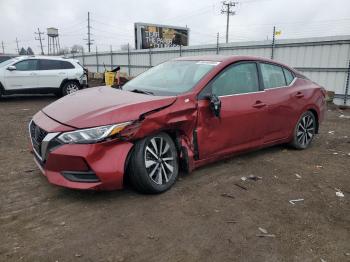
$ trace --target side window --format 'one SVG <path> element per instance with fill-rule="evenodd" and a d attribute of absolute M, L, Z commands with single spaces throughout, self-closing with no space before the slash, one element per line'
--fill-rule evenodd
<path fill-rule="evenodd" d="M 261 71 L 264 85 L 265 89 L 268 89 L 278 87 L 286 86 L 286 82 L 283 71 L 282 67 L 275 65 L 263 63 L 260 64 L 261 67 Z"/>
<path fill-rule="evenodd" d="M 74 65 L 67 61 L 61 61 L 61 69 L 74 69 L 75 68 Z"/>
<path fill-rule="evenodd" d="M 59 60 L 53 60 L 45 59 L 41 59 L 40 62 L 40 70 L 57 70 L 61 68 L 61 61 Z"/>
<path fill-rule="evenodd" d="M 294 75 L 287 69 L 283 68 L 283 71 L 286 79 L 287 85 L 290 85 L 294 78 Z"/>
<path fill-rule="evenodd" d="M 240 63 L 242 64 L 233 65 L 229 67 L 229 68 L 225 70 L 211 83 L 212 93 L 218 96 L 247 93 L 259 91 L 259 85 L 257 69 L 256 63 Z"/>
<path fill-rule="evenodd" d="M 32 59 L 28 60 L 24 60 L 19 62 L 15 64 L 16 68 L 16 70 L 21 71 L 33 71 L 37 70 L 37 62 L 39 62 L 35 59 Z"/>

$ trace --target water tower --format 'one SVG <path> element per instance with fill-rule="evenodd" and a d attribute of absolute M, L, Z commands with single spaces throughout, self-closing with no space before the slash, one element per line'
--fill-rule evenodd
<path fill-rule="evenodd" d="M 59 54 L 60 49 L 60 45 L 59 38 L 58 30 L 57 28 L 49 27 L 51 28 L 47 28 L 48 44 L 48 54 L 50 55 L 54 55 Z"/>

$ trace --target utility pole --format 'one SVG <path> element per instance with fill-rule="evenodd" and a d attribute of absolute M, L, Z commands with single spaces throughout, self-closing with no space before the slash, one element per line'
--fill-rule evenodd
<path fill-rule="evenodd" d="M 17 50 L 18 54 L 20 54 L 19 45 L 19 43 L 17 37 L 16 38 Z"/>
<path fill-rule="evenodd" d="M 91 33 L 90 18 L 90 12 L 88 12 L 88 27 L 87 25 L 88 30 L 87 37 L 88 35 L 87 42 L 88 50 L 89 54 L 91 51 L 91 47 L 93 39 L 92 41 L 91 38 Z"/>
<path fill-rule="evenodd" d="M 274 57 L 274 53 L 275 43 L 275 39 L 276 29 L 274 25 L 273 29 L 273 33 L 272 44 L 271 55 L 271 59 L 275 58 Z"/>
<path fill-rule="evenodd" d="M 35 36 L 35 40 L 39 40 L 40 42 L 41 51 L 41 55 L 44 55 L 42 40 L 43 40 L 45 39 L 40 36 L 44 34 L 42 31 L 41 33 L 39 28 L 38 27 L 38 32 L 34 32 L 34 34 L 38 35 L 38 38 L 36 37 Z"/>
<path fill-rule="evenodd" d="M 1 42 L 2 46 L 2 53 L 5 54 L 4 47 L 4 42 L 3 41 Z"/>
<path fill-rule="evenodd" d="M 221 14 L 225 14 L 227 15 L 226 30 L 226 43 L 228 43 L 229 31 L 229 19 L 230 15 L 234 15 L 237 13 L 234 11 L 232 11 L 232 8 L 235 7 L 238 2 L 228 1 L 223 1 L 222 4 L 223 5 L 222 7 Z"/>
<path fill-rule="evenodd" d="M 217 34 L 217 43 L 216 50 L 216 54 L 219 54 L 219 31 Z"/>

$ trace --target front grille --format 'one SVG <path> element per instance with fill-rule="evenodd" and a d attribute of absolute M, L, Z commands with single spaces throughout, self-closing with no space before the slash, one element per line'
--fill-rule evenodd
<path fill-rule="evenodd" d="M 40 156 L 42 155 L 41 149 L 41 145 L 43 140 L 48 133 L 48 132 L 41 128 L 32 121 L 30 125 L 30 135 L 33 146 L 33 148 L 39 157 Z"/>

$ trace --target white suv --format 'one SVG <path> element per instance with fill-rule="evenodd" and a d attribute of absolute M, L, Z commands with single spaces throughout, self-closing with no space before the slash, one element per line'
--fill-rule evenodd
<path fill-rule="evenodd" d="M 0 95 L 15 94 L 30 94 L 54 93 L 58 95 L 67 95 L 87 86 L 87 70 L 82 67 L 77 60 L 57 57 L 33 56 L 26 56 L 24 57 L 17 57 L 0 63 Z"/>

